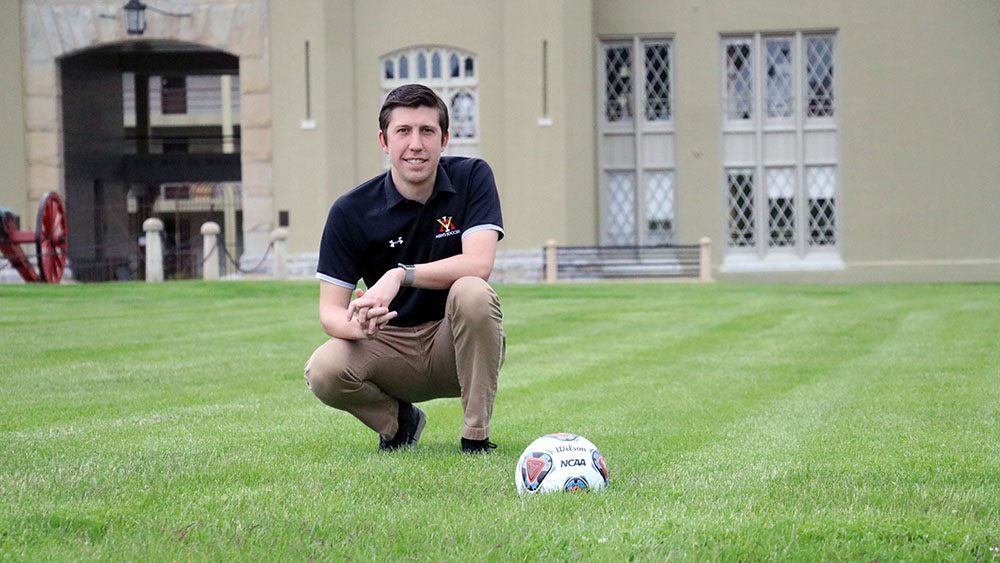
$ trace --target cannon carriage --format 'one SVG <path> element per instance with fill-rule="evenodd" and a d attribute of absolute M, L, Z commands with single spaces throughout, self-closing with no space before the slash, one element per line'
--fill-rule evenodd
<path fill-rule="evenodd" d="M 68 254 L 67 221 L 63 202 L 56 192 L 46 192 L 40 200 L 36 218 L 36 228 L 34 232 L 20 230 L 20 217 L 10 209 L 0 207 L 0 250 L 9 263 L 17 270 L 26 282 L 60 283 L 67 264 Z M 20 246 L 26 244 L 34 244 L 37 269 Z"/>

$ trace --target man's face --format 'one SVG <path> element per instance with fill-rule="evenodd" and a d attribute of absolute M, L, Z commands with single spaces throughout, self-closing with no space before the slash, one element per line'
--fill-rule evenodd
<path fill-rule="evenodd" d="M 392 110 L 386 131 L 378 133 L 382 149 L 389 157 L 394 180 L 398 186 L 407 189 L 422 189 L 433 188 L 437 167 L 441 154 L 447 143 L 447 134 L 442 138 L 437 109 L 430 107 L 420 107 L 414 108 L 398 107 Z"/>

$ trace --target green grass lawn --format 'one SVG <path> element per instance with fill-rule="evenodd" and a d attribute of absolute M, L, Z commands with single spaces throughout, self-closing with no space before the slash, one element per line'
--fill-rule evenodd
<path fill-rule="evenodd" d="M 474 457 L 459 455 L 460 406 L 457 399 L 427 402 L 428 425 L 416 449 L 388 454 L 376 452 L 377 436 L 351 417 L 321 405 L 304 386 L 301 366 L 324 337 L 317 321 L 317 283 L 173 283 L 0 287 L 0 558 L 35 560 L 545 560 L 1000 560 L 1000 285 L 788 286 L 652 284 L 500 287 L 509 344 L 493 421 L 494 455 Z M 517 497 L 512 479 L 520 450 L 541 434 L 560 431 L 582 434 L 600 446 L 611 471 L 612 485 L 601 492 Z"/>

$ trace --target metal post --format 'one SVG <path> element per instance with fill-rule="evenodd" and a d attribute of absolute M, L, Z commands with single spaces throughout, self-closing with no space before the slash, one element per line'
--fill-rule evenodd
<path fill-rule="evenodd" d="M 164 227 L 163 222 L 157 218 L 148 218 L 143 223 L 143 229 L 146 241 L 145 274 L 147 282 L 162 282 L 164 279 L 162 234 Z"/>
<path fill-rule="evenodd" d="M 699 262 L 699 280 L 702 282 L 710 282 L 714 281 L 712 277 L 711 243 L 711 238 L 704 237 L 699 240 L 700 245 Z"/>
<path fill-rule="evenodd" d="M 273 244 L 274 256 L 274 278 L 282 280 L 287 278 L 287 247 L 286 243 L 288 236 L 288 229 L 281 227 L 272 230 L 271 239 Z"/>
<path fill-rule="evenodd" d="M 558 279 L 557 249 L 558 245 L 557 241 L 553 239 L 549 239 L 546 243 L 546 260 L 545 277 L 546 283 L 555 283 Z"/>
<path fill-rule="evenodd" d="M 221 229 L 217 223 L 210 221 L 205 223 L 201 226 L 200 231 L 203 237 L 203 280 L 218 280 L 220 277 L 219 258 L 221 251 L 218 247 L 218 235 Z"/>

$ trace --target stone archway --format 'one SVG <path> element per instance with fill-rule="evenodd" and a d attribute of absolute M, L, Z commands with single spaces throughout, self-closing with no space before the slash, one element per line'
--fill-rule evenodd
<path fill-rule="evenodd" d="M 176 18 L 149 11 L 146 32 L 138 38 L 127 35 L 121 0 L 106 1 L 82 0 L 22 0 L 22 25 L 25 54 L 24 64 L 26 138 L 29 204 L 35 204 L 46 191 L 55 190 L 65 195 L 65 176 L 63 146 L 62 95 L 58 60 L 66 55 L 100 46 L 147 40 L 169 40 L 201 45 L 224 51 L 239 57 L 242 146 L 243 223 L 244 261 L 255 263 L 266 250 L 274 221 L 274 201 L 271 144 L 271 91 L 268 46 L 268 0 L 189 0 L 181 4 L 168 0 L 161 0 L 158 6 L 161 10 L 190 13 L 188 17 Z"/>

